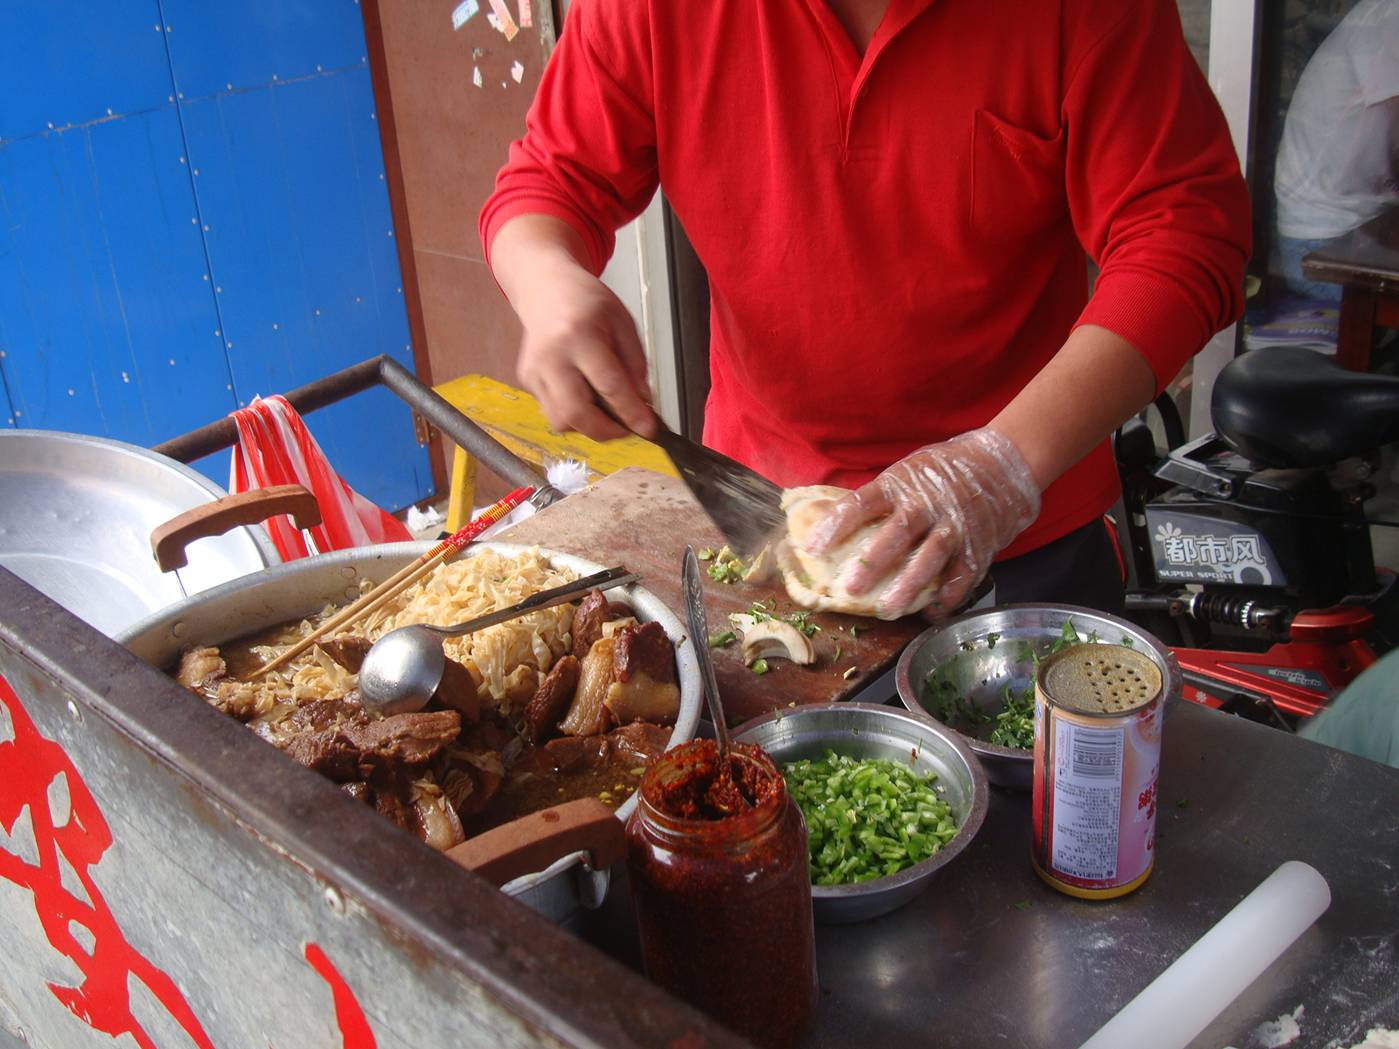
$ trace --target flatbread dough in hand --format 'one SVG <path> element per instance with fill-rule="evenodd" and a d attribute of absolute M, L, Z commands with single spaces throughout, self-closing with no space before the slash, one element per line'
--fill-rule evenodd
<path fill-rule="evenodd" d="M 860 550 L 882 523 L 878 521 L 863 526 L 839 545 L 819 557 L 803 549 L 812 529 L 827 516 L 837 501 L 849 494 L 849 490 L 833 486 L 808 486 L 785 490 L 781 505 L 787 516 L 787 537 L 777 548 L 777 560 L 789 597 L 809 609 L 884 618 L 878 611 L 879 602 L 904 564 L 899 565 L 866 593 L 856 596 L 847 590 L 842 579 L 847 562 L 859 556 Z M 914 607 L 920 608 L 931 602 L 939 581 L 935 580 L 918 595 Z"/>

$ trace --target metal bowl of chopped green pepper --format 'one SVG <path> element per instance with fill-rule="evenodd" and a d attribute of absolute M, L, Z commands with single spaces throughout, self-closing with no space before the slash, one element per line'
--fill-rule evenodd
<path fill-rule="evenodd" d="M 1157 638 L 1127 620 L 1085 607 L 1051 604 L 1011 604 L 956 616 L 922 633 L 905 648 L 896 667 L 896 689 L 906 709 L 928 715 L 960 732 L 977 756 L 991 783 L 1028 792 L 1033 782 L 1033 692 L 1037 661 L 1066 645 L 1082 641 L 1128 645 L 1147 654 L 1160 669 L 1167 695 L 1179 695 L 1183 682 L 1176 660 Z"/>
<path fill-rule="evenodd" d="M 814 916 L 822 923 L 848 923 L 875 917 L 900 907 L 926 888 L 933 875 L 961 852 L 979 830 L 986 813 L 989 787 L 974 755 L 956 733 L 928 719 L 893 706 L 842 702 L 788 708 L 751 720 L 735 730 L 733 739 L 760 746 L 782 767 L 789 790 L 802 809 L 809 833 Z"/>

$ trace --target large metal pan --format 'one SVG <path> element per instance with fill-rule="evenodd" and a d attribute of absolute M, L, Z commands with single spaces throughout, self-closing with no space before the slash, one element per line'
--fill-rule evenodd
<path fill-rule="evenodd" d="M 359 548 L 313 557 L 240 578 L 166 608 L 119 633 L 115 639 L 149 663 L 164 668 L 171 666 L 184 648 L 201 644 L 217 645 L 277 624 L 314 614 L 330 602 L 342 603 L 359 596 L 361 579 L 378 583 L 428 550 L 432 543 L 400 543 Z M 608 888 L 608 872 L 588 869 L 583 851 L 563 856 L 543 870 L 511 881 L 502 888 L 538 911 L 564 923 L 581 908 L 600 906 Z M 680 712 L 668 745 L 672 747 L 693 737 L 700 714 L 701 698 L 699 674 L 693 648 L 677 618 L 658 597 L 638 585 L 620 591 L 641 621 L 659 621 L 676 647 L 681 696 Z M 555 565 L 584 575 L 605 567 L 565 553 L 542 551 Z M 467 549 L 462 556 L 471 556 L 484 547 L 512 555 L 528 548 L 512 544 L 482 543 Z M 634 794 L 617 811 L 618 818 L 625 822 L 637 804 Z M 249 731 L 248 746 L 265 745 Z"/>
<path fill-rule="evenodd" d="M 222 489 L 187 466 L 146 449 L 116 441 L 78 434 L 33 430 L 0 430 L 0 564 L 110 637 L 160 609 L 233 579 L 280 563 L 280 557 L 262 529 L 241 527 L 189 543 L 188 564 L 174 572 L 163 572 L 152 557 L 151 532 L 177 515 L 227 496 Z"/>

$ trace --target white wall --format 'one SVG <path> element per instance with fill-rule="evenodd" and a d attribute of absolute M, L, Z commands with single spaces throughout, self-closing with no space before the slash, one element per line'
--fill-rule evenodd
<path fill-rule="evenodd" d="M 670 427 L 678 430 L 680 423 L 679 389 L 675 363 L 670 286 L 661 197 L 658 193 L 640 217 L 617 232 L 615 253 L 602 275 L 603 281 L 615 292 L 632 314 L 647 352 L 648 366 L 654 403 L 659 413 Z"/>

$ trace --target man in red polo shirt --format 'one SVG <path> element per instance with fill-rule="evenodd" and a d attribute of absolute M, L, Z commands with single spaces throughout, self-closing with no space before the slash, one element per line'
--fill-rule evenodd
<path fill-rule="evenodd" d="M 704 440 L 785 486 L 826 483 L 856 488 L 816 533 L 812 548 L 830 547 L 871 519 L 888 519 L 844 575 L 857 594 L 897 571 L 879 610 L 892 617 L 932 598 L 934 610 L 952 610 L 991 566 L 998 600 L 1066 600 L 1120 607 L 1121 580 L 1100 518 L 1119 492 L 1108 435 L 1149 402 L 1212 335 L 1237 317 L 1249 244 L 1249 207 L 1225 121 L 1184 42 L 1172 0 L 575 0 L 530 112 L 479 220 L 492 271 L 525 326 L 518 373 L 555 425 L 604 439 L 624 432 L 595 407 L 595 393 L 634 431 L 651 433 L 643 350 L 628 312 L 597 278 L 612 250 L 614 230 L 640 213 L 660 183 L 704 265 L 711 288 L 711 374 Z M 1099 267 L 1090 299 L 1085 252 Z"/>

